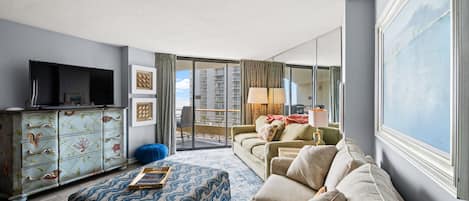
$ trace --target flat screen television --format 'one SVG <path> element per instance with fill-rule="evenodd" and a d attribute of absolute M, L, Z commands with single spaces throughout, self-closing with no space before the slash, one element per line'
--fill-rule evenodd
<path fill-rule="evenodd" d="M 37 61 L 30 61 L 29 64 L 31 95 L 31 101 L 33 106 L 82 106 L 105 105 L 114 105 L 114 90 L 113 71 L 109 70 L 53 63 Z"/>

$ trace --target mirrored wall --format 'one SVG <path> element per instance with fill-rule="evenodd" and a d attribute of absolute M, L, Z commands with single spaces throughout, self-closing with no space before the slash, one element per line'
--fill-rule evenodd
<path fill-rule="evenodd" d="M 329 111 L 329 122 L 334 123 L 339 123 L 339 107 L 340 109 L 339 91 L 341 80 L 342 49 L 341 44 L 341 35 L 342 29 L 339 27 L 320 36 L 305 42 L 272 57 L 271 60 L 286 63 L 284 80 L 284 84 L 286 97 L 285 110 L 285 114 L 306 114 L 308 110 L 319 106 Z"/>

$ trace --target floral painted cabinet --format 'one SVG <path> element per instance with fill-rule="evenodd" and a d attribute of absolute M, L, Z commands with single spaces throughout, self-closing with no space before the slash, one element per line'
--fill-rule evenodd
<path fill-rule="evenodd" d="M 91 109 L 63 110 L 39 110 L 15 112 L 0 112 L 0 199 L 7 198 L 14 200 L 26 200 L 29 195 L 112 169 L 125 167 L 127 160 L 125 120 L 126 110 L 122 108 L 95 108 Z"/>
<path fill-rule="evenodd" d="M 125 119 L 125 114 L 124 110 L 114 109 L 109 109 L 104 111 L 104 114 L 102 119 L 103 123 L 103 162 L 104 170 L 108 170 L 116 168 L 121 167 L 126 164 L 127 160 L 126 153 L 126 142 L 124 125 Z"/>

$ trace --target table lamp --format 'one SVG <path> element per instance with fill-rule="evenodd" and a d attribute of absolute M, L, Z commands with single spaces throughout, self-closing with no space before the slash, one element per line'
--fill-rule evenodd
<path fill-rule="evenodd" d="M 309 110 L 308 117 L 308 121 L 311 126 L 316 128 L 314 135 L 316 145 L 320 145 L 319 144 L 321 140 L 321 134 L 319 130 L 319 127 L 327 127 L 328 125 L 328 114 L 327 110 L 317 107 L 312 110 Z"/>
<path fill-rule="evenodd" d="M 267 89 L 268 88 L 249 88 L 247 103 L 249 104 L 253 104 L 255 107 L 255 104 L 259 104 L 260 105 L 264 104 L 268 104 Z M 259 116 L 258 113 L 259 113 L 258 108 L 255 108 L 254 106 L 253 118 L 253 122 Z"/>

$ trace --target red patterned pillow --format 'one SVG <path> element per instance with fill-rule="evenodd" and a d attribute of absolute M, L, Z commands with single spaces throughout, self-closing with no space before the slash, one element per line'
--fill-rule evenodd
<path fill-rule="evenodd" d="M 282 115 L 275 115 L 269 114 L 268 116 L 267 114 L 266 122 L 267 120 L 270 124 L 271 123 L 275 120 L 278 120 L 283 121 L 285 117 Z"/>
<path fill-rule="evenodd" d="M 285 123 L 286 125 L 294 123 L 301 124 L 307 124 L 308 122 L 308 116 L 306 115 L 294 114 L 296 115 L 290 115 L 285 119 Z"/>

